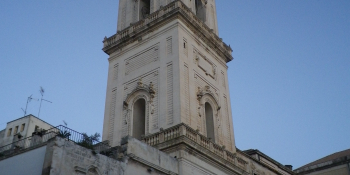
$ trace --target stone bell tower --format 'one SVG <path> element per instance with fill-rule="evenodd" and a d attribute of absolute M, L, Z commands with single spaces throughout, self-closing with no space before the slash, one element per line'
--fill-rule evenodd
<path fill-rule="evenodd" d="M 235 146 L 229 94 L 226 63 L 232 60 L 231 48 L 218 37 L 218 33 L 215 0 L 120 0 L 118 14 L 118 24 L 116 34 L 108 38 L 106 37 L 103 42 L 103 51 L 109 55 L 109 65 L 103 133 L 103 140 L 108 140 L 111 146 L 120 145 L 121 138 L 128 135 L 144 141 L 150 141 L 150 136 L 165 131 L 170 131 L 164 136 L 154 136 L 154 143 L 159 143 L 183 132 L 185 127 L 188 137 L 198 138 L 197 142 L 204 142 L 234 153 L 236 151 Z"/>

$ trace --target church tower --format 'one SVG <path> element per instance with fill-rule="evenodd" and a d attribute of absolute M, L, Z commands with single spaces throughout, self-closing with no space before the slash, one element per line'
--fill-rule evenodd
<path fill-rule="evenodd" d="M 108 140 L 111 146 L 121 145 L 121 139 L 128 135 L 143 141 L 159 143 L 172 134 L 176 135 L 182 132 L 181 128 L 187 127 L 188 137 L 196 137 L 211 145 L 217 146 L 232 153 L 236 153 L 233 130 L 232 117 L 231 113 L 226 63 L 232 60 L 232 49 L 218 37 L 218 30 L 215 0 L 119 0 L 117 33 L 103 40 L 103 51 L 109 55 L 109 60 L 108 80 L 103 131 L 103 140 Z M 151 136 L 166 130 L 170 131 L 158 137 Z M 175 129 L 180 125 L 180 129 Z"/>

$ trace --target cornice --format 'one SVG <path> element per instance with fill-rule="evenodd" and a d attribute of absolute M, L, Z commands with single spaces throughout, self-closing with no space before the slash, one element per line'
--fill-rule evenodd
<path fill-rule="evenodd" d="M 213 50 L 221 57 L 227 62 L 231 61 L 233 58 L 231 54 L 232 50 L 229 46 L 224 43 L 209 27 L 197 18 L 187 6 L 181 1 L 177 0 L 155 12 L 151 14 L 145 19 L 139 21 L 133 24 L 127 28 L 123 30 L 118 32 L 114 35 L 108 38 L 105 37 L 103 42 L 104 46 L 102 50 L 109 55 L 118 50 L 122 50 L 125 46 L 141 38 L 147 34 L 168 23 L 176 19 L 180 19 L 186 26 L 192 30 L 197 37 L 201 39 Z"/>

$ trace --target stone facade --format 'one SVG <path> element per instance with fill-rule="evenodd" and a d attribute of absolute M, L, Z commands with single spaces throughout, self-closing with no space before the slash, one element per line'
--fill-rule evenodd
<path fill-rule="evenodd" d="M 218 37 L 218 33 L 215 0 L 120 0 L 119 7 L 117 34 L 103 40 L 103 51 L 109 55 L 108 77 L 102 143 L 91 142 L 88 146 L 81 144 L 86 142 L 86 136 L 62 126 L 57 127 L 48 132 L 24 139 L 7 147 L 0 147 L 0 167 L 5 167 L 8 172 L 15 175 L 23 173 L 13 168 L 6 168 L 9 161 L 27 153 L 31 153 L 40 149 L 40 153 L 38 160 L 43 160 L 42 169 L 40 163 L 32 166 L 37 172 L 41 167 L 43 175 L 64 175 L 68 174 L 105 175 L 144 175 L 148 174 L 189 175 L 288 175 L 295 174 L 282 165 L 260 152 L 252 154 L 236 149 L 234 137 L 226 63 L 232 60 L 232 49 Z M 19 146 L 19 143 L 25 143 L 30 140 L 28 147 Z M 30 161 L 30 156 L 24 156 L 26 161 Z M 0 135 L 4 134 L 3 130 Z"/>
<path fill-rule="evenodd" d="M 104 40 L 104 51 L 110 55 L 103 137 L 103 141 L 107 139 L 112 146 L 119 145 L 122 137 L 133 134 L 134 103 L 139 99 L 145 99 L 146 103 L 145 116 L 145 136 L 158 132 L 162 128 L 168 128 L 183 122 L 205 136 L 209 135 L 213 141 L 234 153 L 235 149 L 232 120 L 227 79 L 227 62 L 233 59 L 231 55 L 231 49 L 216 36 L 217 25 L 209 25 L 212 21 L 216 21 L 216 13 L 204 21 L 193 13 L 194 8 L 190 8 L 196 1 L 170 1 L 166 4 L 152 6 L 160 2 L 150 0 L 153 11 L 142 20 L 131 22 L 134 11 L 129 9 L 124 12 L 123 7 L 127 8 L 143 1 L 120 1 L 120 2 L 117 34 Z M 205 104 L 210 104 L 212 116 L 209 120 L 205 114 Z M 208 10 L 215 7 L 215 1 L 203 3 Z M 210 134 L 207 127 L 212 127 Z M 150 93 L 150 85 L 152 85 L 152 93 Z M 129 25 L 124 26 L 124 20 Z"/>

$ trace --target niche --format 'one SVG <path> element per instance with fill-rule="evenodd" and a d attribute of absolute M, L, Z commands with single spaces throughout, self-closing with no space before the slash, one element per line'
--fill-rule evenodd
<path fill-rule="evenodd" d="M 139 18 L 140 20 L 146 18 L 150 13 L 150 0 L 140 0 L 139 9 Z"/>
<path fill-rule="evenodd" d="M 145 99 L 141 98 L 136 101 L 133 106 L 133 124 L 132 128 L 133 128 L 132 136 L 137 139 L 141 140 L 141 136 L 144 135 L 145 135 L 145 120 L 146 116 L 145 115 L 146 107 L 146 103 Z"/>
<path fill-rule="evenodd" d="M 207 136 L 209 139 L 210 137 L 212 141 L 215 142 L 214 124 L 213 115 L 213 110 L 210 104 L 209 103 L 205 103 L 205 114 L 206 124 Z"/>
<path fill-rule="evenodd" d="M 195 0 L 195 4 L 196 14 L 197 17 L 204 22 L 206 22 L 206 9 L 205 4 L 203 4 L 202 0 Z"/>

